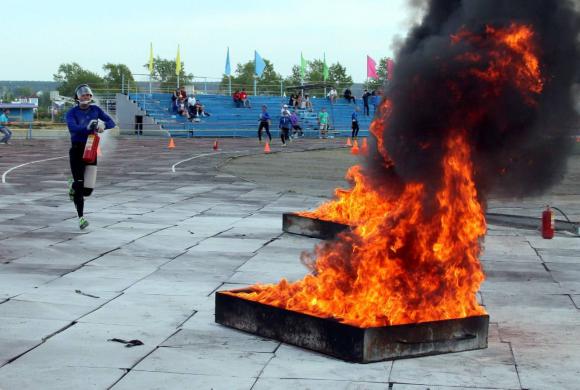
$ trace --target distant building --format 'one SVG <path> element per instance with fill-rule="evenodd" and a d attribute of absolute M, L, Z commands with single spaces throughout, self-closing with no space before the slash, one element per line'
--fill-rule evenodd
<path fill-rule="evenodd" d="M 9 118 L 11 121 L 26 122 L 30 122 L 34 120 L 34 114 L 38 108 L 38 104 L 32 103 L 19 103 L 0 103 L 0 110 L 9 109 L 10 111 Z"/>

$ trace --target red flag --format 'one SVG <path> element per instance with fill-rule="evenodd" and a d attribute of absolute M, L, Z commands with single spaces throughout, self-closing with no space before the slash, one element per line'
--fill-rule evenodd
<path fill-rule="evenodd" d="M 391 81 L 393 77 L 394 61 L 390 58 L 388 58 L 386 62 L 387 78 L 387 80 Z"/>
<path fill-rule="evenodd" d="M 376 62 L 371 57 L 367 55 L 367 78 L 379 79 L 376 69 Z"/>

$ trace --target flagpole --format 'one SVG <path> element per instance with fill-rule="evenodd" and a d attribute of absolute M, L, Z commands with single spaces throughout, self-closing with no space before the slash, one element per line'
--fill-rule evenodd
<path fill-rule="evenodd" d="M 232 95 L 231 80 L 231 76 L 228 76 L 228 87 L 229 95 Z"/>
<path fill-rule="evenodd" d="M 150 72 L 149 77 L 149 94 L 152 94 L 152 76 Z"/>
<path fill-rule="evenodd" d="M 179 75 L 177 75 L 177 87 L 178 89 L 180 85 L 179 81 L 180 81 Z"/>
<path fill-rule="evenodd" d="M 257 96 L 257 76 L 254 76 L 254 85 L 253 83 L 254 91 L 254 96 Z"/>

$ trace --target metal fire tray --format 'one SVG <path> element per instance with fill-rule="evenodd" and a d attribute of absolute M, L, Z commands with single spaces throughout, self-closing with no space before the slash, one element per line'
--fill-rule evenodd
<path fill-rule="evenodd" d="M 224 291 L 216 293 L 215 321 L 220 324 L 251 333 L 309 349 L 348 361 L 360 363 L 366 363 L 480 349 L 487 348 L 489 316 L 485 315 L 456 319 L 380 327 L 363 328 L 341 323 L 333 319 L 323 318 L 284 309 L 240 298 Z M 233 290 L 229 292 L 249 292 L 252 290 Z"/>
<path fill-rule="evenodd" d="M 351 228 L 349 225 L 308 217 L 301 216 L 294 213 L 283 213 L 283 231 L 289 233 L 297 234 L 320 239 L 333 239 L 336 235 Z"/>

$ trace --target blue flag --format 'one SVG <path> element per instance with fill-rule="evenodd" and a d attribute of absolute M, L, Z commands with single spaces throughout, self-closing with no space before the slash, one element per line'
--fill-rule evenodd
<path fill-rule="evenodd" d="M 266 65 L 264 61 L 257 51 L 255 51 L 255 74 L 259 77 L 261 77 L 265 68 Z"/>
<path fill-rule="evenodd" d="M 225 74 L 226 76 L 230 76 L 231 74 L 230 61 L 229 50 L 229 46 L 227 49 L 227 54 L 225 68 Z"/>

